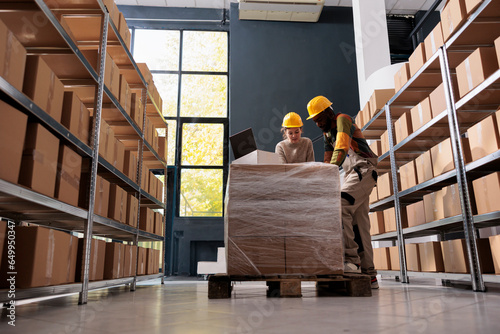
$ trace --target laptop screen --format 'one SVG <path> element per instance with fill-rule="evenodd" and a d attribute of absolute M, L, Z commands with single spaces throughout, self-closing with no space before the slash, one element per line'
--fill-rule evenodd
<path fill-rule="evenodd" d="M 252 129 L 248 127 L 248 129 L 242 131 L 229 137 L 232 149 L 235 159 L 237 159 L 254 151 L 258 149 L 257 148 Z"/>

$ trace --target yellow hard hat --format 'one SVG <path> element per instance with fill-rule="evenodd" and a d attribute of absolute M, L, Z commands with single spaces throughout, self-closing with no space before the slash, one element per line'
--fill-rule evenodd
<path fill-rule="evenodd" d="M 301 118 L 298 114 L 294 112 L 289 112 L 291 113 L 286 114 L 283 120 L 282 126 L 288 128 L 296 128 L 304 126 Z"/>
<path fill-rule="evenodd" d="M 307 106 L 309 117 L 306 119 L 308 120 L 314 117 L 332 105 L 332 101 L 331 103 L 326 97 L 322 96 L 317 96 L 310 100 Z"/>

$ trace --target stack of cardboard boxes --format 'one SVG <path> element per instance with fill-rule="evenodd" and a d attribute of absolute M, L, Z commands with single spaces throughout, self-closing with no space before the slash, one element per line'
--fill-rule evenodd
<path fill-rule="evenodd" d="M 304 164 L 259 164 L 255 165 L 231 164 L 226 200 L 225 235 L 227 269 L 228 275 L 302 274 L 337 274 L 343 272 L 343 253 L 340 208 L 340 184 L 337 166 L 320 163 L 308 163 Z M 329 189 L 326 196 L 324 190 Z"/>

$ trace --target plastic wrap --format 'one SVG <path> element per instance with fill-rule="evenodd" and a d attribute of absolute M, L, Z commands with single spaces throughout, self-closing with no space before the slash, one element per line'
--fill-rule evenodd
<path fill-rule="evenodd" d="M 225 233 L 227 271 L 228 275 L 308 274 L 316 275 L 339 274 L 343 273 L 343 250 L 340 199 L 340 183 L 338 166 L 316 162 L 292 164 L 259 164 L 255 165 L 231 164 L 226 198 Z"/>

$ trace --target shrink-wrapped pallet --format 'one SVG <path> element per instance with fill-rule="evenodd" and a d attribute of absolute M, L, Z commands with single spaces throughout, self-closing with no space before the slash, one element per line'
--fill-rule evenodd
<path fill-rule="evenodd" d="M 338 166 L 315 162 L 313 163 L 281 164 L 231 164 L 226 196 L 225 233 L 227 268 L 228 275 L 308 274 L 317 275 L 341 274 L 343 270 L 343 253 L 340 196 L 340 183 Z"/>

